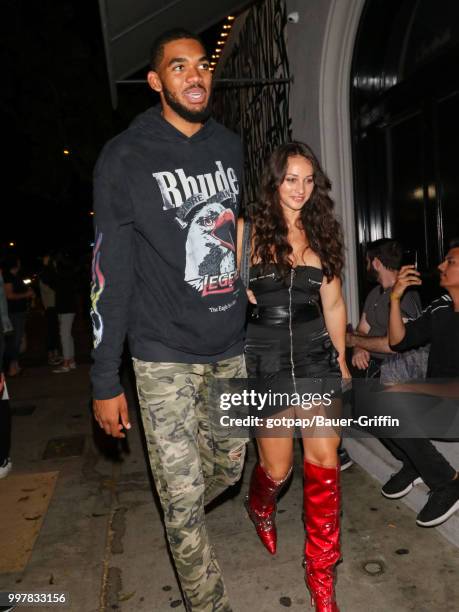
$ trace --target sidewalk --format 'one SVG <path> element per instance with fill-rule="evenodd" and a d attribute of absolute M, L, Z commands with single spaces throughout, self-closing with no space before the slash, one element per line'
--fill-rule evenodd
<path fill-rule="evenodd" d="M 87 364 L 68 374 L 53 375 L 47 367 L 28 368 L 21 377 L 10 381 L 9 388 L 16 414 L 13 418 L 13 471 L 9 477 L 21 473 L 59 471 L 57 483 L 42 527 L 25 570 L 19 573 L 0 574 L 0 590 L 69 592 L 70 604 L 65 610 L 76 612 L 105 612 L 111 610 L 143 612 L 166 612 L 172 609 L 185 610 L 169 558 L 163 529 L 138 427 L 132 388 L 128 390 L 133 428 L 129 434 L 129 450 L 113 460 L 114 445 L 95 427 L 91 416 Z M 357 465 L 343 474 L 343 563 L 339 566 L 337 591 L 342 612 L 447 612 L 457 610 L 459 598 L 459 550 L 450 544 L 436 531 L 416 527 L 414 512 L 402 503 L 385 499 L 379 494 L 379 485 Z M 309 598 L 304 585 L 302 563 L 303 532 L 301 520 L 301 457 L 297 447 L 295 474 L 291 485 L 279 504 L 278 522 L 279 542 L 277 555 L 271 558 L 258 541 L 254 529 L 243 508 L 243 501 L 255 455 L 252 443 L 242 483 L 231 497 L 210 511 L 208 518 L 209 531 L 223 569 L 234 612 L 274 612 L 289 608 L 300 611 L 309 610 Z M 78 442 L 77 436 L 83 436 L 84 448 L 79 456 L 63 457 L 71 441 Z M 57 456 L 43 459 L 49 440 L 61 439 L 53 446 Z M 24 610 L 50 610 L 59 608 L 29 607 Z M 21 415 L 31 405 L 35 406 L 34 413 Z"/>

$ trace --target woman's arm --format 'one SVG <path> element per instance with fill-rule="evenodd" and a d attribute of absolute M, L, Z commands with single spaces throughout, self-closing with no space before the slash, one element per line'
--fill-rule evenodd
<path fill-rule="evenodd" d="M 346 308 L 342 293 L 341 282 L 338 277 L 334 277 L 331 281 L 324 280 L 320 291 L 323 313 L 327 330 L 334 345 L 339 354 L 338 361 L 343 378 L 351 378 L 346 362 L 345 355 L 345 344 L 347 317 Z"/>
<path fill-rule="evenodd" d="M 237 258 L 237 268 L 240 273 L 242 253 L 243 242 L 244 222 L 244 218 L 239 218 L 237 222 L 237 248 L 236 252 Z M 250 289 L 246 288 L 247 297 L 250 303 L 255 304 L 257 303 L 254 293 Z"/>
<path fill-rule="evenodd" d="M 237 259 L 237 268 L 239 272 L 240 270 L 242 251 L 243 236 L 244 226 L 244 220 L 241 216 L 237 221 L 237 247 L 236 251 Z"/>

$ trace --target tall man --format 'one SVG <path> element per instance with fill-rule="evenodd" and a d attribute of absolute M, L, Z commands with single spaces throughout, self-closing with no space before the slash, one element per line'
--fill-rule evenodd
<path fill-rule="evenodd" d="M 214 379 L 244 376 L 242 349 L 246 296 L 237 274 L 235 251 L 235 227 L 240 201 L 242 158 L 240 139 L 210 118 L 211 67 L 200 39 L 185 30 L 172 30 L 162 35 L 153 43 L 148 84 L 160 97 L 161 107 L 147 110 L 124 132 L 105 145 L 95 170 L 95 214 L 96 236 L 93 261 L 92 314 L 94 330 L 94 365 L 92 371 L 95 418 L 106 433 L 118 438 L 124 437 L 123 429 L 130 429 L 127 404 L 118 373 L 124 338 L 128 334 L 151 467 L 164 512 L 167 535 L 188 610 L 227 612 L 231 610 L 221 573 L 204 525 L 204 505 L 240 478 L 246 446 L 242 440 L 217 438 L 211 431 L 209 414 L 218 408 L 208 401 L 210 385 Z"/>

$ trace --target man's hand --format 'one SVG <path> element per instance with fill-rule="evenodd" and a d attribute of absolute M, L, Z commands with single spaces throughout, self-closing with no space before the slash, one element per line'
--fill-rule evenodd
<path fill-rule="evenodd" d="M 100 427 L 104 429 L 105 433 L 116 438 L 124 438 L 126 437 L 122 430 L 124 429 L 128 430 L 132 427 L 129 422 L 127 401 L 124 393 L 113 398 L 101 400 L 94 400 L 93 405 L 93 409 L 95 418 Z"/>
<path fill-rule="evenodd" d="M 416 267 L 412 265 L 408 265 L 402 267 L 399 272 L 397 278 L 396 282 L 392 289 L 391 296 L 392 296 L 398 299 L 401 299 L 407 287 L 412 286 L 421 285 L 422 281 L 420 277 L 420 273 L 414 268 Z"/>
<path fill-rule="evenodd" d="M 346 347 L 350 348 L 354 348 L 355 346 L 355 337 L 353 333 L 351 332 L 346 332 Z"/>
<path fill-rule="evenodd" d="M 356 347 L 353 352 L 352 361 L 353 366 L 360 370 L 364 370 L 368 368 L 370 359 L 370 353 L 364 349 Z"/>

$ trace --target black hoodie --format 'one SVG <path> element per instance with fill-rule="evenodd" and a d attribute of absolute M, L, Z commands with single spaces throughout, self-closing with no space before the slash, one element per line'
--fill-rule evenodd
<path fill-rule="evenodd" d="M 242 164 L 241 144 L 238 137 L 211 119 L 190 139 L 162 118 L 159 106 L 142 113 L 126 131 L 107 143 L 95 168 L 94 203 L 96 232 L 92 270 L 91 309 L 94 337 L 92 380 L 95 399 L 108 399 L 122 392 L 118 373 L 124 340 L 127 333 L 132 356 L 145 361 L 185 363 L 210 363 L 241 354 L 246 303 L 246 295 L 236 270 L 235 231 L 240 199 Z"/>

